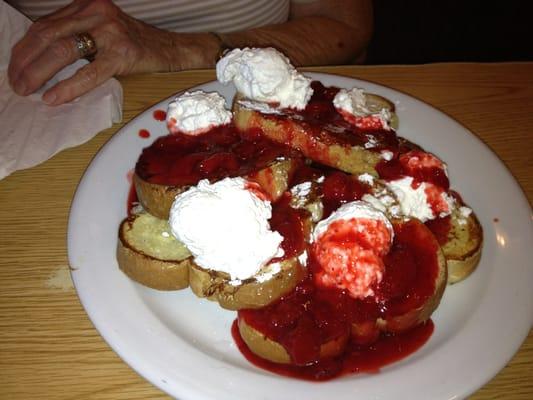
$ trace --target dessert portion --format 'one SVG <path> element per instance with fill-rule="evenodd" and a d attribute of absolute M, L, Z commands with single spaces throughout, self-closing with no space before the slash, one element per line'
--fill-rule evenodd
<path fill-rule="evenodd" d="M 305 208 L 316 201 L 314 193 L 318 192 L 323 204 L 323 217 L 315 226 L 311 237 L 307 266 L 309 270 L 308 278 L 280 300 L 258 310 L 239 310 L 237 330 L 242 340 L 241 346 L 246 346 L 244 353 L 254 363 L 283 374 L 314 380 L 328 379 L 356 368 L 350 361 L 357 354 L 394 335 L 407 340 L 405 333 L 430 323 L 429 318 L 440 302 L 446 286 L 447 272 L 445 259 L 437 240 L 428 228 L 417 219 L 393 218 L 362 199 L 372 196 L 376 187 L 368 184 L 367 177 L 362 178 L 327 170 L 304 174 L 314 179 L 306 192 L 297 189 L 298 205 Z M 286 365 L 273 365 L 267 362 Z"/>
<path fill-rule="evenodd" d="M 237 93 L 233 105 L 235 126 L 243 137 L 265 137 L 298 150 L 306 157 L 315 162 L 356 175 L 369 175 L 380 186 L 384 186 L 400 201 L 401 214 L 406 217 L 420 219 L 433 231 L 443 249 L 451 271 L 448 282 L 455 283 L 469 275 L 479 262 L 483 238 L 481 226 L 475 215 L 450 187 L 445 164 L 435 156 L 396 134 L 397 120 L 393 103 L 376 95 L 368 94 L 357 88 L 348 89 L 328 88 L 316 81 L 309 84 L 313 92 L 304 108 L 283 107 L 278 104 L 275 97 L 269 99 L 252 97 L 253 93 Z M 381 205 L 374 199 L 366 198 L 380 209 L 388 209 L 387 205 Z M 217 68 L 217 76 L 222 75 Z"/>
<path fill-rule="evenodd" d="M 292 289 L 306 274 L 297 257 L 305 250 L 306 214 L 287 206 L 285 201 L 279 201 L 272 207 L 267 195 L 258 184 L 238 177 L 224 179 L 213 184 L 204 179 L 196 186 L 178 196 L 172 206 L 169 220 L 173 235 L 185 245 L 195 257 L 190 269 L 190 287 L 197 296 L 218 301 L 221 306 L 228 309 L 255 308 L 268 304 Z"/>
<path fill-rule="evenodd" d="M 275 300 L 295 287 L 304 277 L 306 273 L 298 258 L 305 249 L 305 231 L 310 229 L 306 213 L 289 207 L 280 199 L 286 190 L 290 178 L 303 159 L 300 154 L 289 148 L 261 138 L 250 140 L 241 138 L 225 115 L 220 95 L 196 91 L 183 94 L 170 104 L 166 120 L 171 134 L 155 140 L 153 144 L 144 149 L 137 162 L 133 179 L 135 200 L 139 202 L 139 207 L 129 207 L 130 216 L 122 225 L 117 255 L 120 268 L 133 280 L 157 290 L 173 290 L 190 286 L 195 295 L 219 302 L 223 308 L 233 309 L 261 307 Z M 184 250 L 183 258 L 175 259 L 172 255 L 176 245 Z M 203 113 L 208 106 L 217 108 L 206 117 Z M 129 232 L 128 240 L 123 239 L 123 231 Z M 169 272 L 179 266 L 180 274 Z M 143 225 L 146 230 L 132 229 Z M 273 232 L 270 228 L 271 224 L 277 228 Z"/>
<path fill-rule="evenodd" d="M 135 166 L 134 184 L 139 201 L 148 212 L 160 218 L 167 219 L 175 197 L 203 179 L 214 181 L 227 177 L 244 176 L 262 185 L 272 199 L 278 198 L 286 189 L 286 182 L 297 162 L 302 158 L 300 154 L 285 146 L 274 143 L 264 138 L 245 140 L 237 132 L 230 117 L 231 113 L 224 108 L 224 100 L 218 93 L 186 92 L 170 103 L 166 118 L 170 134 L 157 139 L 148 147 L 143 150 Z"/>
<path fill-rule="evenodd" d="M 443 162 L 434 155 L 420 150 L 411 150 L 404 152 L 400 151 L 397 156 L 387 161 L 383 161 L 376 167 L 385 186 L 391 190 L 399 201 L 402 214 L 419 219 L 433 232 L 441 246 L 448 265 L 448 283 L 455 283 L 467 277 L 475 268 L 480 261 L 483 238 L 481 226 L 474 212 L 463 201 L 457 192 L 450 190 L 450 186 L 446 166 Z"/>
<path fill-rule="evenodd" d="M 445 217 L 426 222 L 428 227 L 436 237 L 440 244 L 447 262 L 448 272 L 448 283 L 453 284 L 461 281 L 468 277 L 476 268 L 481 258 L 483 239 L 483 233 L 481 225 L 472 209 L 465 205 L 462 199 L 457 193 L 452 191 L 455 200 L 455 204 L 450 215 Z"/>
<path fill-rule="evenodd" d="M 434 329 L 430 317 L 439 305 L 447 284 L 465 279 L 479 263 L 483 233 L 475 214 L 451 188 L 445 162 L 395 133 L 399 121 L 391 101 L 358 88 L 330 88 L 299 73 L 285 56 L 273 49 L 247 49 L 232 50 L 217 63 L 217 77 L 222 84 L 233 83 L 237 89 L 232 112 L 225 109 L 223 97 L 215 93 L 185 92 L 169 105 L 167 119 L 168 133 L 143 150 L 136 164 L 133 182 L 135 197 L 120 228 L 117 255 L 120 268 L 133 280 L 157 290 L 177 290 L 189 286 L 196 296 L 218 302 L 222 308 L 239 311 L 231 331 L 241 352 L 254 364 L 274 372 L 303 379 L 326 380 L 345 373 L 374 371 L 415 351 L 427 341 Z"/>
<path fill-rule="evenodd" d="M 314 82 L 296 71 L 285 57 L 274 49 L 234 49 L 220 60 L 216 68 L 218 80 L 225 85 L 232 81 L 238 92 L 234 102 L 234 121 L 237 128 L 244 134 L 253 136 L 255 131 L 261 131 L 261 136 L 297 149 L 306 156 L 320 163 L 352 173 L 375 172 L 374 167 L 381 158 L 380 151 L 389 146 L 398 144 L 396 136 L 390 127 L 394 112 L 394 104 L 377 95 L 367 95 L 361 90 L 355 88 L 349 91 L 332 88 L 326 88 L 319 82 Z"/>
<path fill-rule="evenodd" d="M 203 179 L 214 181 L 229 177 L 244 176 L 261 184 L 274 200 L 286 189 L 284 185 L 294 166 L 302 157 L 291 149 L 262 138 L 247 140 L 241 139 L 231 122 L 230 123 L 213 127 L 201 135 L 172 134 L 158 138 L 148 147 L 143 150 L 135 166 L 134 182 L 137 195 L 142 206 L 150 213 L 166 220 L 175 197 Z"/>
<path fill-rule="evenodd" d="M 192 256 L 188 249 L 171 235 L 167 221 L 157 218 L 146 212 L 139 212 L 128 217 L 120 224 L 117 252 L 117 260 L 120 268 L 132 279 L 146 286 L 161 290 L 179 290 L 189 286 L 189 269 L 192 263 Z"/>
<path fill-rule="evenodd" d="M 266 137 L 275 142 L 295 148 L 305 156 L 319 163 L 353 174 L 369 173 L 377 177 L 376 166 L 385 156 L 382 152 L 398 146 L 398 138 L 393 130 L 384 128 L 393 122 L 376 123 L 376 119 L 381 122 L 381 117 L 376 117 L 373 113 L 357 118 L 357 126 L 347 121 L 332 102 L 339 90 L 338 88 L 326 88 L 317 80 L 310 84 L 314 92 L 306 107 L 301 110 L 291 108 L 283 109 L 262 105 L 256 101 L 243 98 L 238 94 L 234 103 L 234 124 L 244 137 L 251 135 Z M 383 105 L 388 108 L 388 113 L 392 115 L 394 108 L 392 103 L 382 101 Z M 363 126 L 373 126 L 369 130 Z"/>

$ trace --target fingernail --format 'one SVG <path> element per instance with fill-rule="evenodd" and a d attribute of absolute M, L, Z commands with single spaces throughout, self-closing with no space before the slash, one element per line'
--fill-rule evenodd
<path fill-rule="evenodd" d="M 49 92 L 44 93 L 43 97 L 42 95 L 42 100 L 47 104 L 53 104 L 57 98 L 57 95 L 53 92 L 47 91 Z"/>

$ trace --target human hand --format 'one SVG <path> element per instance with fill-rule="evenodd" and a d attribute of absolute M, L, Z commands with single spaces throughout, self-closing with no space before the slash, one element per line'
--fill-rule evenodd
<path fill-rule="evenodd" d="M 31 94 L 42 86 L 60 70 L 81 57 L 74 35 L 87 31 L 96 41 L 97 52 L 93 61 L 78 70 L 72 77 L 60 82 L 45 92 L 42 100 L 51 105 L 59 105 L 78 97 L 104 82 L 111 77 L 143 72 L 168 71 L 189 68 L 209 67 L 215 58 L 212 53 L 216 53 L 216 44 L 208 34 L 177 34 L 158 29 L 133 18 L 123 12 L 109 0 L 76 0 L 65 7 L 35 22 L 21 40 L 13 47 L 8 72 L 9 81 L 15 92 L 20 95 Z M 199 51 L 201 41 L 207 41 L 208 50 Z"/>

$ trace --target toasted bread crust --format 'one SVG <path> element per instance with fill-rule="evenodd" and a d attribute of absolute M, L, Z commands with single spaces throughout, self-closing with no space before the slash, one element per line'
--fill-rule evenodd
<path fill-rule="evenodd" d="M 277 160 L 269 166 L 253 173 L 249 174 L 246 178 L 259 184 L 264 191 L 269 195 L 271 201 L 275 201 L 280 198 L 283 193 L 288 189 L 290 178 L 293 174 L 297 164 L 298 164 L 295 160 L 289 159 Z"/>
<path fill-rule="evenodd" d="M 180 260 L 164 260 L 147 253 L 132 245 L 131 241 L 127 239 L 127 232 L 135 221 L 135 218 L 124 219 L 120 226 L 117 247 L 117 259 L 120 269 L 129 277 L 135 281 L 151 288 L 159 290 L 177 290 L 186 288 L 189 284 L 189 268 L 192 263 L 192 257 L 188 257 Z"/>
<path fill-rule="evenodd" d="M 238 318 L 238 324 L 239 332 L 243 340 L 252 352 L 262 358 L 276 363 L 285 364 L 291 364 L 291 358 L 283 346 L 277 342 L 268 338 L 259 331 L 253 328 L 241 318 Z"/>
<path fill-rule="evenodd" d="M 204 269 L 195 264 L 191 264 L 189 270 L 189 278 L 191 290 L 199 297 L 206 298 L 213 301 L 217 301 L 224 309 L 237 310 L 247 308 L 259 308 L 267 305 L 289 292 L 306 276 L 306 271 L 295 256 L 287 260 L 281 261 L 281 270 L 273 275 L 271 278 L 261 282 L 255 279 L 251 279 L 237 284 L 230 283 L 230 278 L 227 274 L 216 271 Z"/>
<path fill-rule="evenodd" d="M 166 220 L 169 216 L 170 209 L 177 195 L 189 189 L 191 185 L 176 186 L 151 183 L 143 179 L 135 173 L 133 180 L 139 202 L 143 207 L 147 211 L 154 216 Z M 274 201 L 279 198 L 288 187 L 289 178 L 293 172 L 295 165 L 295 161 L 291 159 L 283 159 L 275 161 L 268 166 L 250 174 L 248 178 L 252 181 L 258 183 L 269 196 Z"/>
<path fill-rule="evenodd" d="M 267 337 L 262 333 L 251 326 L 242 318 L 238 318 L 238 324 L 239 332 L 243 340 L 252 352 L 260 357 L 273 362 L 283 364 L 292 364 L 290 355 L 281 344 Z M 345 348 L 349 338 L 348 331 L 346 333 L 321 345 L 320 350 L 320 358 L 322 359 L 334 357 L 342 353 Z"/>
<path fill-rule="evenodd" d="M 428 320 L 439 305 L 446 287 L 448 278 L 447 263 L 440 246 L 437 253 L 438 261 L 438 273 L 435 282 L 435 289 L 433 295 L 429 297 L 423 305 L 404 314 L 385 319 L 378 319 L 378 325 L 380 330 L 388 332 L 397 333 L 403 332 L 413 328 L 415 326 Z"/>
<path fill-rule="evenodd" d="M 382 96 L 376 94 L 370 93 L 366 93 L 366 105 L 370 112 L 375 113 L 379 113 L 383 109 L 388 109 L 391 113 L 391 119 L 389 124 L 391 128 L 397 130 L 399 126 L 399 120 L 397 115 L 395 111 L 395 106 L 393 102 L 386 98 Z"/>
<path fill-rule="evenodd" d="M 447 262 L 441 247 L 438 243 L 436 238 L 433 237 L 436 249 L 437 263 L 438 270 L 435 280 L 433 293 L 422 305 L 403 314 L 383 319 L 378 319 L 378 325 L 380 330 L 388 332 L 398 333 L 409 330 L 415 326 L 428 320 L 439 305 L 445 290 L 447 283 L 448 275 Z M 429 235 L 430 230 L 420 223 L 421 227 L 427 230 Z"/>
<path fill-rule="evenodd" d="M 470 256 L 460 260 L 448 259 L 447 263 L 448 267 L 448 283 L 453 284 L 461 281 L 468 277 L 476 268 L 481 258 L 481 245 L 477 252 Z"/>
<path fill-rule="evenodd" d="M 466 218 L 460 216 L 456 209 L 452 215 L 451 224 L 451 228 L 448 237 L 448 241 L 442 246 L 444 255 L 447 261 L 448 267 L 448 283 L 452 284 L 461 281 L 470 275 L 476 268 L 479 263 L 481 256 L 483 240 L 483 230 L 474 212 L 473 212 Z"/>
<path fill-rule="evenodd" d="M 136 174 L 134 174 L 133 181 L 139 202 L 143 207 L 147 211 L 154 216 L 163 219 L 168 219 L 171 206 L 176 196 L 189 188 L 189 185 L 183 186 L 176 186 L 156 184 L 146 181 Z"/>

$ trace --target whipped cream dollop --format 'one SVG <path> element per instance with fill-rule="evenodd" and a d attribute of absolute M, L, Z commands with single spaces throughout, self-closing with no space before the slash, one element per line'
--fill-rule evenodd
<path fill-rule="evenodd" d="M 334 98 L 333 101 L 334 106 L 345 116 L 352 116 L 355 118 L 347 118 L 348 121 L 356 124 L 358 126 L 359 122 L 357 118 L 371 117 L 381 124 L 383 129 L 390 129 L 390 123 L 392 116 L 390 111 L 384 108 L 377 112 L 372 111 L 368 106 L 366 94 L 363 89 L 357 88 L 353 88 L 349 90 L 340 89 Z M 367 124 L 368 120 L 364 123 Z"/>
<path fill-rule="evenodd" d="M 174 134 L 181 133 L 191 135 L 198 135 L 204 133 L 214 127 L 230 123 L 232 118 L 231 112 L 225 108 L 225 99 L 219 94 L 215 92 L 208 93 L 200 90 L 192 92 L 186 92 L 176 98 L 168 105 L 166 120 L 169 131 Z"/>
<path fill-rule="evenodd" d="M 269 224 L 272 211 L 270 202 L 262 200 L 248 187 L 253 184 L 242 178 L 229 178 L 210 184 L 208 180 L 202 180 L 194 187 L 177 196 L 170 210 L 169 223 L 173 235 L 186 246 L 193 255 L 196 263 L 203 268 L 225 272 L 229 274 L 232 280 L 243 280 L 254 276 L 273 258 L 285 254 L 280 246 L 283 238 L 279 233 L 271 230 Z"/>
<path fill-rule="evenodd" d="M 312 94 L 311 80 L 298 72 L 291 64 L 288 58 L 274 48 L 246 48 L 232 50 L 219 60 L 216 66 L 217 79 L 223 84 L 233 82 L 238 92 L 249 99 L 259 101 L 271 103 L 278 103 L 280 108 L 287 108 L 304 109 Z"/>
<path fill-rule="evenodd" d="M 318 240 L 323 233 L 327 231 L 328 227 L 335 221 L 342 220 L 359 219 L 361 218 L 382 221 L 390 232 L 391 244 L 394 236 L 393 227 L 391 223 L 384 213 L 376 208 L 371 204 L 365 201 L 353 201 L 344 204 L 341 206 L 327 218 L 321 221 L 316 225 L 312 235 L 312 241 L 314 242 Z"/>
<path fill-rule="evenodd" d="M 318 223 L 313 233 L 312 251 L 320 267 L 315 273 L 314 278 L 317 283 L 326 287 L 335 287 L 347 291 L 351 297 L 362 299 L 375 294 L 374 289 L 382 280 L 385 269 L 383 258 L 389 251 L 393 240 L 393 226 L 384 214 L 364 201 L 354 201 L 343 205 L 326 219 Z"/>
<path fill-rule="evenodd" d="M 362 196 L 362 200 L 370 204 L 375 208 L 380 211 L 392 218 L 399 218 L 404 217 L 401 211 L 400 206 L 396 198 L 390 195 L 389 191 L 385 189 L 375 191 L 373 194 L 365 194 Z"/>
<path fill-rule="evenodd" d="M 434 219 L 437 217 L 444 217 L 451 214 L 455 203 L 454 198 L 444 191 L 439 191 L 435 186 L 425 182 L 421 183 L 414 188 L 412 184 L 414 179 L 408 176 L 397 180 L 386 182 L 386 186 L 395 194 L 400 206 L 401 212 L 404 216 L 417 218 L 423 222 Z M 428 198 L 428 192 L 433 191 L 436 193 L 433 200 L 434 205 L 431 204 Z M 433 209 L 437 207 L 440 211 L 436 214 Z"/>

